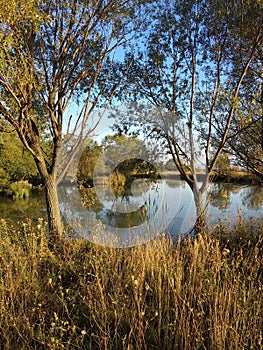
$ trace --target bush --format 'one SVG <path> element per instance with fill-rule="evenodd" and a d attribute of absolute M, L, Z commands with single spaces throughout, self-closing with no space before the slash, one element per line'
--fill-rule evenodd
<path fill-rule="evenodd" d="M 14 199 L 22 199 L 27 198 L 29 197 L 32 186 L 29 182 L 25 180 L 21 180 L 10 184 L 9 187 L 8 192 L 12 195 Z"/>

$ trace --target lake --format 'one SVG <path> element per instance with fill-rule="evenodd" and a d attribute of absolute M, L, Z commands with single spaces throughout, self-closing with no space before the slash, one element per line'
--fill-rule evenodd
<path fill-rule="evenodd" d="M 153 182 L 143 179 L 138 179 L 133 182 L 128 192 L 114 191 L 108 186 L 97 186 L 79 191 L 77 186 L 63 186 L 59 188 L 61 208 L 64 219 L 76 232 L 99 244 L 114 246 L 129 246 L 142 243 L 154 237 L 156 233 L 165 231 L 175 236 L 189 232 L 193 228 L 195 207 L 191 191 L 184 181 L 176 180 L 160 180 Z M 221 221 L 233 224 L 237 220 L 239 212 L 245 218 L 258 218 L 263 217 L 263 186 L 244 185 L 229 183 L 212 183 L 209 188 L 207 197 L 209 204 L 207 212 L 207 223 L 212 226 Z M 40 217 L 46 217 L 44 192 L 34 192 L 29 199 L 14 201 L 10 198 L 0 197 L 0 217 L 6 219 L 15 224 L 28 218 L 36 219 Z"/>

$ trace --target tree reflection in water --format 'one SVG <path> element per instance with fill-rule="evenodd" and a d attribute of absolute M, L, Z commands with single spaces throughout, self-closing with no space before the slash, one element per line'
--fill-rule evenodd
<path fill-rule="evenodd" d="M 158 203 L 149 195 L 149 191 L 153 189 L 154 182 L 142 179 L 138 180 L 134 179 L 127 184 L 127 182 L 116 181 L 112 181 L 111 186 L 112 191 L 105 190 L 104 196 L 105 200 L 105 203 L 101 203 L 98 198 L 94 188 L 82 189 L 81 194 L 83 199 L 83 203 L 86 208 L 95 212 L 96 214 L 96 218 L 105 224 L 113 227 L 124 228 L 128 228 L 138 226 L 147 221 L 156 213 Z"/>
<path fill-rule="evenodd" d="M 251 187 L 246 187 L 242 193 L 241 197 L 242 199 L 242 204 L 248 208 L 251 209 L 260 209 L 263 205 L 263 187 L 261 186 L 249 186 Z"/>
<path fill-rule="evenodd" d="M 208 197 L 211 205 L 220 209 L 226 209 L 230 207 L 232 203 L 231 203 L 234 193 L 240 197 L 240 201 L 243 207 L 247 209 L 259 210 L 263 205 L 263 187 L 258 185 L 252 186 L 251 185 L 243 186 L 238 185 L 231 183 L 213 183 L 210 187 L 208 193 Z"/>
<path fill-rule="evenodd" d="M 215 207 L 216 207 L 220 209 L 225 209 L 229 207 L 231 203 L 231 196 L 233 193 L 237 193 L 240 191 L 240 187 L 238 187 L 234 184 L 228 183 L 212 183 L 208 191 L 208 199 L 211 204 Z"/>

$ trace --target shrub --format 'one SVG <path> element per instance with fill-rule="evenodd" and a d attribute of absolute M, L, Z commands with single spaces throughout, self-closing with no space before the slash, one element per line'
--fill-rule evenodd
<path fill-rule="evenodd" d="M 12 195 L 14 199 L 22 199 L 27 198 L 29 197 L 32 186 L 29 182 L 25 180 L 21 180 L 10 184 L 9 187 L 8 192 Z"/>

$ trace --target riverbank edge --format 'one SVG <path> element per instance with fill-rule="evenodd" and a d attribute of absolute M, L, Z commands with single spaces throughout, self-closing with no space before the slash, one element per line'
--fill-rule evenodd
<path fill-rule="evenodd" d="M 262 184 L 259 178 L 256 178 L 246 173 L 240 172 L 232 172 L 234 173 L 220 174 L 215 173 L 210 176 L 209 183 L 232 183 L 248 185 L 258 185 Z M 182 176 L 177 172 L 164 171 L 157 176 L 153 174 L 141 174 L 133 175 L 133 179 L 139 179 L 146 178 L 154 180 L 159 179 L 178 180 L 176 181 L 184 180 Z M 94 187 L 94 178 L 88 178 L 78 183 L 84 187 Z M 108 183 L 107 177 L 102 175 L 102 176 L 96 178 L 95 185 L 103 185 Z M 204 173 L 197 173 L 197 180 L 202 183 L 206 178 L 207 175 Z M 69 180 L 65 180 L 67 181 L 63 181 L 63 185 L 69 185 L 69 187 L 72 182 Z"/>
<path fill-rule="evenodd" d="M 210 183 L 228 183 L 250 185 L 263 185 L 262 181 L 258 178 L 256 178 L 244 172 L 230 172 L 226 174 L 213 173 L 210 177 Z M 162 179 L 176 180 L 178 181 L 183 180 L 182 176 L 178 172 L 170 171 L 163 171 L 160 175 L 150 174 L 141 174 L 133 175 L 131 179 L 143 179 L 148 178 L 153 180 Z M 88 178 L 84 180 L 78 182 L 78 186 L 86 188 L 94 187 L 94 185 L 102 185 L 108 184 L 108 180 L 106 176 L 102 175 L 103 176 L 96 177 L 96 181 L 92 178 Z M 12 197 L 12 195 L 8 189 L 8 186 L 2 186 L 0 189 L 0 196 Z M 62 183 L 58 186 L 71 186 L 75 185 L 75 181 L 71 179 L 67 179 L 62 181 Z M 207 175 L 204 173 L 197 173 L 197 179 L 200 183 L 204 181 Z M 42 184 L 38 184 L 37 186 L 32 186 L 31 191 L 38 191 L 44 188 Z"/>

